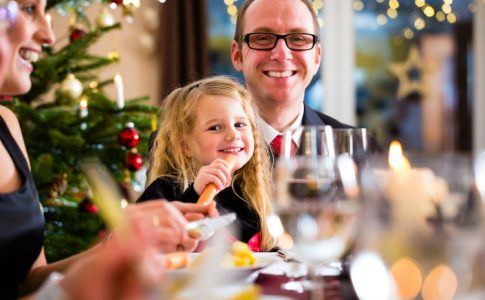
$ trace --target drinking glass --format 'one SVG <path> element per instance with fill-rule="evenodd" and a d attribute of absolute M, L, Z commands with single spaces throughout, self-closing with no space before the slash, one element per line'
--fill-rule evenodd
<path fill-rule="evenodd" d="M 342 154 L 347 154 L 353 158 L 357 165 L 362 167 L 365 164 L 369 149 L 369 141 L 367 131 L 365 128 L 335 128 L 332 130 L 333 138 L 333 146 L 335 150 L 335 156 Z"/>
<path fill-rule="evenodd" d="M 308 266 L 308 275 L 311 280 L 293 281 L 282 287 L 300 292 L 307 291 L 314 293 L 323 293 L 321 282 L 315 279 L 319 269 L 340 258 L 345 252 L 355 236 L 357 221 L 357 201 L 338 192 L 336 177 L 336 160 L 329 155 L 327 140 L 324 127 L 313 127 L 305 126 L 284 134 L 283 154 L 277 163 L 275 176 L 277 196 L 275 200 L 276 210 L 285 231 L 284 236 L 287 246 L 293 255 Z M 296 142 L 297 150 L 292 156 L 290 152 L 290 142 Z M 351 165 L 346 171 L 354 172 L 355 168 Z"/>

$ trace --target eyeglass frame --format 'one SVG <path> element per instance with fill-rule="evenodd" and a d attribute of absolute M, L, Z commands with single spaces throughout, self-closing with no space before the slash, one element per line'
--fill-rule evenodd
<path fill-rule="evenodd" d="M 18 3 L 14 0 L 8 0 L 6 1 L 1 1 L 0 4 L 0 33 L 5 32 L 11 27 L 12 27 L 16 20 L 18 16 L 19 12 L 19 8 Z"/>
<path fill-rule="evenodd" d="M 302 33 L 298 32 L 285 34 L 282 35 L 268 32 L 253 32 L 251 33 L 247 33 L 243 35 L 240 36 L 239 41 L 241 42 L 245 42 L 250 49 L 254 50 L 265 51 L 269 51 L 274 49 L 278 43 L 279 39 L 283 39 L 287 48 L 293 51 L 308 51 L 314 48 L 317 43 L 319 42 L 319 38 L 316 34 L 306 33 Z M 249 41 L 250 36 L 254 34 L 268 34 L 276 37 L 274 44 L 271 48 L 255 48 L 250 46 Z M 311 47 L 307 49 L 295 49 L 290 47 L 286 38 L 288 36 L 295 35 L 299 35 L 297 34 L 302 34 L 310 36 L 313 38 L 313 42 Z"/>

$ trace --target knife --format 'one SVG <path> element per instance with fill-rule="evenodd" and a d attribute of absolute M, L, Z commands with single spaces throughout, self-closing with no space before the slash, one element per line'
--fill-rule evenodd
<path fill-rule="evenodd" d="M 215 231 L 224 227 L 228 225 L 236 220 L 236 213 L 230 213 L 225 215 L 213 218 L 206 218 L 196 221 L 191 222 L 186 225 L 186 229 L 190 237 L 195 238 L 199 238 L 204 241 L 211 237 Z"/>

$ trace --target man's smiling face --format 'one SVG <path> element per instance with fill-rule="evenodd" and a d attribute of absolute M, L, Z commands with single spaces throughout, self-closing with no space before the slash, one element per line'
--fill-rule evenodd
<path fill-rule="evenodd" d="M 243 72 L 248 90 L 256 103 L 275 104 L 284 103 L 303 102 L 305 90 L 314 75 L 318 70 L 321 57 L 321 46 L 318 42 L 313 49 L 305 51 L 298 51 L 290 50 L 286 45 L 284 40 L 280 39 L 273 50 L 251 50 L 246 43 L 239 44 L 233 41 L 232 50 L 232 60 L 236 69 Z M 315 34 L 315 29 L 312 17 L 308 7 L 301 1 L 289 0 L 257 0 L 249 6 L 244 16 L 242 33 L 266 32 L 278 34 L 299 33 L 308 33 Z"/>

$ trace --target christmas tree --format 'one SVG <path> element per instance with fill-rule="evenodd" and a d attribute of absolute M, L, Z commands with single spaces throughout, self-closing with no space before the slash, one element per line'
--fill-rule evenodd
<path fill-rule="evenodd" d="M 56 0 L 48 2 L 48 8 L 54 8 L 62 14 L 68 14 L 74 22 L 71 22 L 69 42 L 65 47 L 55 50 L 49 46 L 43 49 L 46 55 L 35 64 L 35 70 L 32 75 L 33 87 L 27 95 L 10 99 L 1 103 L 10 107 L 20 120 L 33 174 L 39 193 L 46 219 L 46 235 L 45 248 L 48 261 L 54 261 L 78 253 L 95 243 L 104 226 L 97 213 L 97 209 L 90 201 L 90 191 L 79 165 L 84 159 L 96 157 L 107 166 L 125 191 L 129 190 L 136 171 L 140 169 L 147 150 L 147 138 L 156 126 L 156 108 L 143 104 L 147 97 L 124 100 L 121 77 L 101 79 L 97 74 L 98 69 L 119 62 L 119 54 L 111 53 L 103 57 L 89 54 L 89 48 L 107 32 L 122 29 L 106 8 L 96 19 L 96 26 L 93 26 L 83 11 L 89 2 L 85 0 Z M 113 0 L 103 2 L 112 8 L 121 7 L 125 16 L 129 17 L 139 3 L 135 2 Z M 111 99 L 104 93 L 104 87 L 115 83 L 118 92 L 116 100 Z"/>

